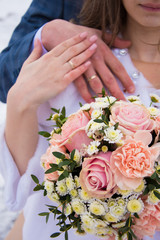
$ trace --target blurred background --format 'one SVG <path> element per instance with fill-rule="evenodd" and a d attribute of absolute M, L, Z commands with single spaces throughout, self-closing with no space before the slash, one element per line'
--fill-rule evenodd
<path fill-rule="evenodd" d="M 31 0 L 0 0 L 0 53 L 8 44 L 8 42 L 15 27 L 19 22 L 22 16 L 25 12 L 29 6 L 31 2 Z M 5 205 L 4 198 L 4 189 L 5 183 L 1 175 L 0 176 L 0 240 L 4 240 L 4 239 L 8 232 L 11 228 L 15 220 L 18 215 L 18 213 L 8 211 Z M 0 120 L 1 122 L 5 118 L 6 106 L 7 105 L 0 103 L 0 107 L 1 111 L 0 116 Z"/>

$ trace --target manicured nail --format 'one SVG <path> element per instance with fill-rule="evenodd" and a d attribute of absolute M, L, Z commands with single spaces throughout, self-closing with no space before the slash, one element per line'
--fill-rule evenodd
<path fill-rule="evenodd" d="M 95 50 L 97 48 L 97 44 L 93 43 L 95 44 L 92 44 L 89 48 L 89 50 Z"/>
<path fill-rule="evenodd" d="M 89 40 L 91 41 L 89 42 L 95 42 L 96 41 L 98 37 L 96 35 L 92 35 L 94 36 L 91 36 Z"/>
<path fill-rule="evenodd" d="M 88 67 L 88 66 L 92 64 L 90 63 L 92 62 L 88 61 L 83 64 L 87 67 Z"/>
<path fill-rule="evenodd" d="M 80 36 L 82 39 L 86 37 L 87 36 L 87 32 L 84 32 L 80 34 Z"/>
<path fill-rule="evenodd" d="M 135 92 L 135 88 L 133 86 L 129 88 L 128 91 L 130 93 L 134 93 Z"/>

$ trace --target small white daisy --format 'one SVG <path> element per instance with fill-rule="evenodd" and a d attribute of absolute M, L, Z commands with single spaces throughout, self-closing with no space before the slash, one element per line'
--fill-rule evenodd
<path fill-rule="evenodd" d="M 123 135 L 120 130 L 116 129 L 115 131 L 114 126 L 113 126 L 111 127 L 110 127 L 103 131 L 105 132 L 104 140 L 109 142 L 110 143 L 116 143 L 120 141 L 123 136 Z"/>
<path fill-rule="evenodd" d="M 98 153 L 99 150 L 98 147 L 100 144 L 100 142 L 98 141 L 92 141 L 88 146 L 87 151 L 88 155 L 92 155 Z"/>

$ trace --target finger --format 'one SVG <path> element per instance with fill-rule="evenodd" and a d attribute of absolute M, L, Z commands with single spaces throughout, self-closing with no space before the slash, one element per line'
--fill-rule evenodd
<path fill-rule="evenodd" d="M 127 48 L 131 46 L 131 41 L 122 39 L 118 37 L 116 37 L 112 45 L 113 47 L 122 48 Z M 104 38 L 104 40 L 107 44 L 111 42 L 112 38 L 112 34 L 108 33 L 105 33 Z"/>
<path fill-rule="evenodd" d="M 92 90 L 97 94 L 102 92 L 103 84 L 102 82 L 96 73 L 92 66 L 88 67 L 90 68 L 85 72 L 86 81 L 87 80 Z"/>
<path fill-rule="evenodd" d="M 135 91 L 135 87 L 132 81 L 127 72 L 123 66 L 120 62 L 114 55 L 110 49 L 106 46 L 106 51 L 104 57 L 105 55 L 105 61 L 106 65 L 110 68 L 113 74 L 119 79 L 123 86 L 126 90 L 127 92 L 132 93 Z M 98 60 L 97 63 L 99 66 L 100 67 Z"/>
<path fill-rule="evenodd" d="M 37 39 L 36 39 L 34 44 L 34 48 L 32 52 L 25 62 L 25 64 L 28 64 L 33 62 L 40 58 L 42 54 L 42 47 L 40 41 Z"/>
<path fill-rule="evenodd" d="M 88 35 L 87 32 L 83 32 L 83 33 L 77 35 L 63 42 L 54 48 L 50 51 L 50 54 L 54 55 L 54 57 L 58 57 L 59 56 L 69 48 L 79 43 L 85 39 L 86 39 L 87 35 Z"/>
<path fill-rule="evenodd" d="M 97 36 L 95 35 L 91 36 L 93 37 L 88 38 L 83 41 L 79 42 L 81 43 L 76 44 L 73 46 L 72 46 L 65 51 L 61 56 L 61 57 L 63 61 L 63 62 L 67 62 L 74 57 L 85 51 L 87 49 L 91 47 L 92 48 L 88 50 L 95 50 L 94 46 L 96 46 L 96 43 L 95 43 L 97 39 Z"/>
<path fill-rule="evenodd" d="M 74 81 L 74 82 L 77 89 L 79 93 L 84 100 L 89 103 L 93 102 L 92 96 L 91 95 L 89 91 L 86 83 L 83 77 L 84 76 L 81 76 Z"/>
<path fill-rule="evenodd" d="M 101 62 L 98 66 L 97 64 L 97 69 L 96 69 L 105 86 L 112 96 L 117 97 L 115 98 L 125 100 L 125 98 L 117 82 L 117 81 L 113 75 L 110 71 L 106 66 L 105 63 Z"/>
<path fill-rule="evenodd" d="M 81 53 L 77 56 L 72 58 L 68 63 L 68 60 L 65 64 L 67 72 L 79 66 L 85 62 L 87 60 L 95 53 L 97 46 L 95 43 L 91 45 L 88 49 Z M 73 54 L 74 56 L 74 51 Z M 63 60 L 63 57 L 62 58 Z"/>

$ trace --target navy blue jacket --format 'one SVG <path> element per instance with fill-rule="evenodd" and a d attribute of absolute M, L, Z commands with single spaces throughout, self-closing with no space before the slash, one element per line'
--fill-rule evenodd
<path fill-rule="evenodd" d="M 31 45 L 35 34 L 40 27 L 47 22 L 56 19 L 62 19 L 69 20 L 72 18 L 76 19 L 76 17 L 80 10 L 82 5 L 83 0 L 33 0 L 29 8 L 25 14 L 22 18 L 21 21 L 14 31 L 9 43 L 8 47 L 0 53 L 0 101 L 6 102 L 6 98 L 9 88 L 14 84 L 16 80 L 22 65 L 28 56 L 30 51 Z"/>

